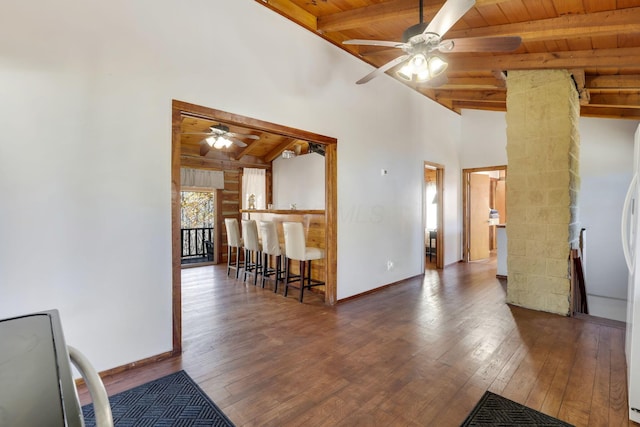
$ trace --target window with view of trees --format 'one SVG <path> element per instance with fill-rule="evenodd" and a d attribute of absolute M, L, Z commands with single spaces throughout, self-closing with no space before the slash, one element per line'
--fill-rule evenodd
<path fill-rule="evenodd" d="M 181 228 L 194 228 L 213 227 L 214 221 L 214 192 L 201 192 L 181 191 Z"/>
<path fill-rule="evenodd" d="M 214 207 L 215 205 L 215 192 L 207 192 L 181 191 L 181 230 L 182 258 L 183 262 L 192 262 L 187 259 L 192 259 L 196 260 L 206 256 L 210 262 L 213 258 L 213 251 L 212 247 L 213 237 L 213 230 L 215 219 Z"/>

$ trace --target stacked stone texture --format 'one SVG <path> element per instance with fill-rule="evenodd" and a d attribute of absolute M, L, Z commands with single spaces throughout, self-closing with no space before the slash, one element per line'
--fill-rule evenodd
<path fill-rule="evenodd" d="M 508 273 L 507 302 L 533 309 L 568 315 L 570 310 L 569 258 L 571 247 L 575 247 L 579 238 L 577 203 L 579 188 L 579 99 L 572 77 L 566 70 L 548 70 L 544 71 L 512 71 L 507 74 L 507 149 L 508 163 L 506 207 L 508 215 L 507 233 L 508 243 L 507 263 Z"/>

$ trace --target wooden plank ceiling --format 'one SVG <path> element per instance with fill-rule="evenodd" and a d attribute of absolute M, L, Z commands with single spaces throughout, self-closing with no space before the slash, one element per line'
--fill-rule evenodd
<path fill-rule="evenodd" d="M 442 55 L 449 64 L 447 71 L 448 83 L 437 88 L 407 83 L 415 90 L 456 112 L 464 108 L 502 111 L 506 110 L 506 90 L 504 76 L 509 70 L 538 69 L 568 69 L 573 75 L 581 97 L 581 116 L 640 119 L 640 0 L 476 0 L 475 6 L 444 35 L 443 39 L 495 36 L 521 36 L 523 43 L 516 51 L 509 53 L 450 53 Z M 403 30 L 419 22 L 419 0 L 255 0 L 375 67 L 381 66 L 403 53 L 399 49 L 351 45 L 342 45 L 343 41 L 351 39 L 367 39 L 401 41 Z M 441 0 L 423 0 L 424 21 L 428 22 L 445 2 Z M 392 70 L 379 78 L 395 78 Z M 353 76 L 355 83 L 361 76 Z M 366 84 L 375 84 L 375 79 Z"/>
<path fill-rule="evenodd" d="M 181 155 L 181 162 L 183 166 L 200 168 L 205 167 L 213 167 L 219 169 L 233 169 L 241 167 L 271 168 L 271 162 L 286 150 L 290 150 L 299 155 L 309 153 L 309 142 L 273 133 L 258 130 L 235 123 L 216 121 L 204 118 L 184 115 L 181 120 L 181 133 L 180 137 Z M 240 137 L 235 138 L 246 144 L 246 147 L 241 147 L 235 144 L 228 148 L 216 149 L 209 146 L 205 140 L 206 136 L 194 134 L 208 132 L 211 126 L 223 125 L 228 127 L 229 131 L 238 134 L 259 136 L 258 140 Z"/>

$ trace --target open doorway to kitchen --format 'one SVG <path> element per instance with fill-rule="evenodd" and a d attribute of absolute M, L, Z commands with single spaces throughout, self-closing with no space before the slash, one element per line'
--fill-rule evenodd
<path fill-rule="evenodd" d="M 491 260 L 497 256 L 497 227 L 506 224 L 507 219 L 506 204 L 506 166 L 495 166 L 490 167 L 463 169 L 463 260 L 466 262 L 486 260 Z"/>
<path fill-rule="evenodd" d="M 424 225 L 425 247 L 425 269 L 442 269 L 444 266 L 444 254 L 443 199 L 444 165 L 426 161 L 424 163 L 424 194 L 423 198 L 424 216 L 425 220 Z"/>

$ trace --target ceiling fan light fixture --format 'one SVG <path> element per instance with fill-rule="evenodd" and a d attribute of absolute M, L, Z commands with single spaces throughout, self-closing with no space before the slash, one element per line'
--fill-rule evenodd
<path fill-rule="evenodd" d="M 438 76 L 444 72 L 448 68 L 448 63 L 443 60 L 439 57 L 434 55 L 429 58 L 427 66 L 429 70 L 430 79 Z"/>
<path fill-rule="evenodd" d="M 285 159 L 290 159 L 296 157 L 296 155 L 295 151 L 291 150 L 284 150 L 282 153 L 282 158 Z"/>
<path fill-rule="evenodd" d="M 396 72 L 397 76 L 406 81 L 412 81 L 413 75 L 413 70 L 409 62 L 407 62 Z"/>
<path fill-rule="evenodd" d="M 442 74 L 447 69 L 448 64 L 438 56 L 434 55 L 427 57 L 423 53 L 418 53 L 408 60 L 396 73 L 401 78 L 406 81 L 425 82 L 430 80 Z"/>
<path fill-rule="evenodd" d="M 216 142 L 216 137 L 214 136 L 207 136 L 209 137 L 205 138 L 206 143 L 211 147 L 213 147 Z"/>
<path fill-rule="evenodd" d="M 218 136 L 213 146 L 214 148 L 218 149 L 227 148 L 231 146 L 232 145 L 232 141 L 222 136 Z"/>

